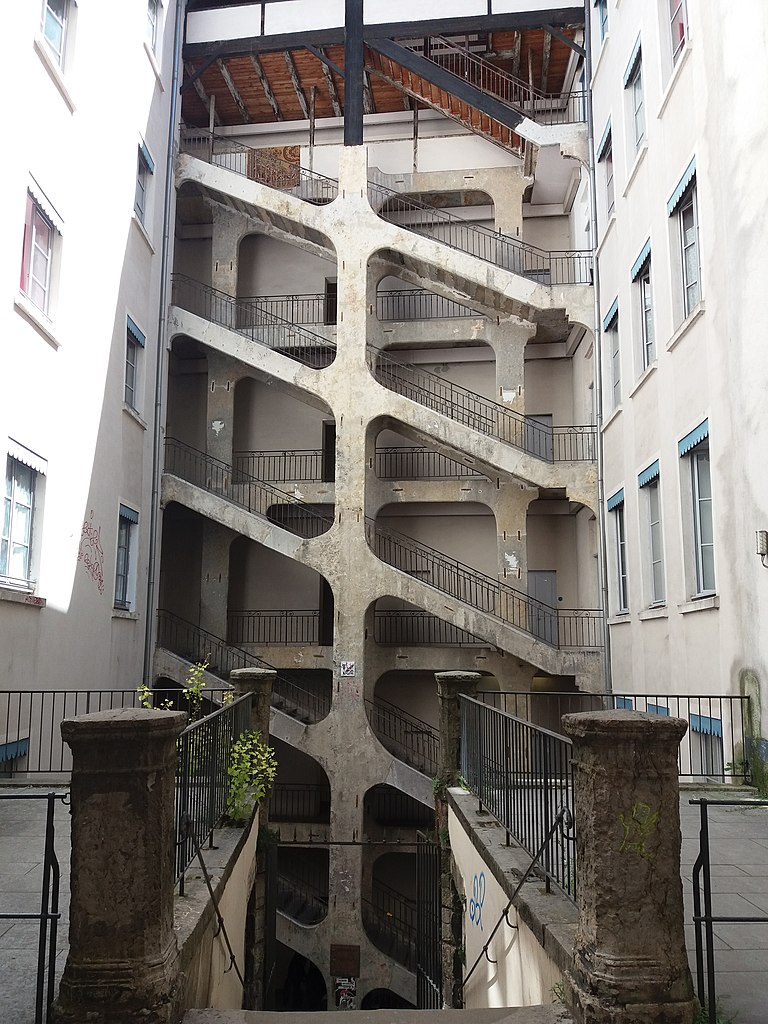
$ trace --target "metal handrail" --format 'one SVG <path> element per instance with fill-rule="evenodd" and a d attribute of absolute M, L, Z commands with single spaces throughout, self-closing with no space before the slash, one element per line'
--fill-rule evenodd
<path fill-rule="evenodd" d="M 365 705 L 369 721 L 374 732 L 388 750 L 411 767 L 431 777 L 435 775 L 437 770 L 439 743 L 439 733 L 433 726 L 391 703 L 380 698 L 374 701 L 365 700 Z"/>
<path fill-rule="evenodd" d="M 381 350 L 368 345 L 371 371 L 377 381 L 388 389 L 485 435 L 493 437 L 546 462 L 575 461 L 594 461 L 596 446 L 596 428 L 592 425 L 551 427 L 536 421 L 427 370 L 422 367 L 399 361 Z"/>
<path fill-rule="evenodd" d="M 385 321 L 413 321 L 448 318 L 487 318 L 487 314 L 472 309 L 468 306 L 424 288 L 379 290 L 376 300 L 377 319 Z M 294 324 L 335 326 L 336 321 L 331 312 L 335 314 L 336 306 L 330 304 L 326 293 L 308 293 L 304 294 L 282 294 L 242 296 L 238 300 L 258 307 Z"/>
<path fill-rule="evenodd" d="M 247 177 L 249 179 L 290 194 L 295 197 L 317 205 L 330 202 L 338 196 L 338 184 L 336 180 L 279 158 L 272 153 L 244 145 L 228 137 L 219 136 L 204 129 L 181 126 L 179 145 L 180 152 Z"/>
<path fill-rule="evenodd" d="M 391 956 L 410 970 L 415 970 L 416 945 L 416 900 L 411 900 L 377 880 L 373 880 L 372 885 L 371 898 L 364 897 L 362 901 L 363 905 L 364 915 L 370 928 L 386 934 L 397 944 L 388 951 Z M 375 943 L 374 937 L 370 936 Z"/>
<path fill-rule="evenodd" d="M 444 37 L 437 36 L 420 43 L 408 42 L 408 48 L 453 74 L 525 114 L 535 121 L 546 124 L 560 124 L 579 123 L 586 120 L 586 91 L 576 90 L 560 93 L 545 93 L 519 78 L 508 73 Z M 436 53 L 435 42 L 444 51 Z"/>
<path fill-rule="evenodd" d="M 457 647 L 490 646 L 488 642 L 428 612 L 420 610 L 400 609 L 396 610 L 378 610 L 374 612 L 374 640 L 381 645 L 408 646 L 436 646 Z"/>
<path fill-rule="evenodd" d="M 227 618 L 228 641 L 237 644 L 298 645 L 320 645 L 320 613 L 318 609 L 295 610 L 290 609 L 229 610 Z"/>
<path fill-rule="evenodd" d="M 329 822 L 331 795 L 329 784 L 287 783 L 276 782 L 270 791 L 269 814 L 270 821 L 311 822 Z"/>
<path fill-rule="evenodd" d="M 388 447 L 377 447 L 375 451 L 375 473 L 381 479 L 437 479 L 482 478 L 482 474 L 472 466 L 466 465 L 426 446 L 392 446 Z M 310 450 L 239 451 L 233 452 L 233 467 L 235 471 L 267 482 L 333 482 L 324 478 L 324 452 L 318 449 Z"/>
<path fill-rule="evenodd" d="M 179 273 L 172 276 L 172 304 L 244 336 L 254 343 L 262 344 L 272 350 L 313 368 L 320 369 L 327 367 L 334 360 L 336 347 L 334 342 L 280 317 L 258 305 L 232 296 Z"/>
<path fill-rule="evenodd" d="M 174 438 L 166 438 L 164 472 L 174 475 L 230 502 L 296 535 L 310 539 L 325 533 L 333 524 L 332 509 L 329 517 L 291 494 L 239 471 L 234 471 L 232 466 Z M 292 514 L 284 514 L 279 510 L 289 508 Z"/>
<path fill-rule="evenodd" d="M 514 273 L 546 285 L 592 284 L 592 252 L 575 250 L 548 251 L 481 225 L 468 222 L 445 211 L 426 204 L 374 182 L 368 181 L 368 196 L 370 204 L 382 219 Z"/>

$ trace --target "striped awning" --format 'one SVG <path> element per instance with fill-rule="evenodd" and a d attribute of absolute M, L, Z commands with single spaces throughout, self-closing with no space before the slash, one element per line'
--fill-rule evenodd
<path fill-rule="evenodd" d="M 654 714 L 664 717 L 670 717 L 670 710 L 668 706 L 652 703 L 648 703 L 646 706 L 647 713 Z"/>
<path fill-rule="evenodd" d="M 133 338 L 141 347 L 145 347 L 146 343 L 146 337 L 129 314 L 127 317 L 127 329 Z"/>
<path fill-rule="evenodd" d="M 627 88 L 635 74 L 641 59 L 641 38 L 639 35 L 636 41 L 625 72 L 623 82 L 625 88 Z"/>
<path fill-rule="evenodd" d="M 139 151 L 142 158 L 145 163 L 148 170 L 151 174 L 154 174 L 155 166 L 151 156 L 144 142 L 142 141 L 139 146 Z"/>
<path fill-rule="evenodd" d="M 17 759 L 26 755 L 29 749 L 29 737 L 1 743 L 0 744 L 0 763 Z"/>
<path fill-rule="evenodd" d="M 690 714 L 690 726 L 692 731 L 707 735 L 722 736 L 722 723 L 720 719 L 713 718 L 709 716 Z"/>
<path fill-rule="evenodd" d="M 127 506 L 120 504 L 119 507 L 119 514 L 120 518 L 124 519 L 134 524 L 138 524 L 139 520 L 139 513 Z"/>
<path fill-rule="evenodd" d="M 7 448 L 7 453 L 10 457 L 34 470 L 36 472 L 45 475 L 47 471 L 48 464 L 46 459 L 17 441 L 8 437 Z"/>
<path fill-rule="evenodd" d="M 683 456 L 709 436 L 708 418 L 705 420 L 680 440 L 678 445 L 679 457 Z"/>
<path fill-rule="evenodd" d="M 624 503 L 624 489 L 622 488 L 608 498 L 607 505 L 607 510 L 611 511 L 618 507 Z"/>
<path fill-rule="evenodd" d="M 596 151 L 596 159 L 598 162 L 603 159 L 611 143 L 611 120 L 609 118 Z"/>
<path fill-rule="evenodd" d="M 53 227 L 60 235 L 63 234 L 63 219 L 57 209 L 35 178 L 30 173 L 29 177 L 28 190 L 34 201 Z"/>
<path fill-rule="evenodd" d="M 658 459 L 649 466 L 638 475 L 638 487 L 642 488 L 659 477 L 660 470 L 659 467 L 659 461 Z"/>
<path fill-rule="evenodd" d="M 618 295 L 614 300 L 604 318 L 602 325 L 604 331 L 612 330 L 618 317 Z"/>
<path fill-rule="evenodd" d="M 650 257 L 651 249 L 651 242 L 649 238 L 644 245 L 641 251 L 632 266 L 631 271 L 631 280 L 634 282 L 637 278 Z"/>
<path fill-rule="evenodd" d="M 672 215 L 675 211 L 686 191 L 696 175 L 696 160 L 694 156 L 685 170 L 668 201 L 667 206 L 668 215 Z"/>

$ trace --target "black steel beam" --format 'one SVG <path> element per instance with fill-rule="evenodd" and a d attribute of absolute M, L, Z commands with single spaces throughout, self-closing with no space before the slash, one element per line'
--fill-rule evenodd
<path fill-rule="evenodd" d="M 369 48 L 381 53 L 403 67 L 448 93 L 453 95 L 486 114 L 499 123 L 514 130 L 525 117 L 523 113 L 508 106 L 433 62 L 390 40 L 365 38 Z"/>
<path fill-rule="evenodd" d="M 363 0 L 345 0 L 345 49 L 344 53 L 345 73 L 344 104 L 344 146 L 357 146 L 363 144 L 363 100 L 364 78 Z"/>
<path fill-rule="evenodd" d="M 558 39 L 564 43 L 575 52 L 579 55 L 584 58 L 586 57 L 586 51 L 584 47 L 580 45 L 550 24 L 547 24 L 542 27 L 554 37 Z"/>
<path fill-rule="evenodd" d="M 583 8 L 579 6 L 554 9 L 492 15 L 483 15 L 367 25 L 365 33 L 367 39 L 418 38 L 432 35 L 511 31 L 547 27 L 583 26 Z M 183 51 L 184 60 L 197 60 L 214 54 L 225 58 L 253 54 L 305 48 L 307 31 L 270 35 L 257 35 L 235 39 L 185 44 Z M 346 32 L 342 26 L 312 31 L 312 41 L 315 46 L 326 46 L 344 44 Z"/>
<path fill-rule="evenodd" d="M 305 43 L 305 48 L 321 61 L 324 64 L 338 75 L 343 80 L 345 76 L 344 71 L 327 56 L 322 49 L 309 43 Z"/>

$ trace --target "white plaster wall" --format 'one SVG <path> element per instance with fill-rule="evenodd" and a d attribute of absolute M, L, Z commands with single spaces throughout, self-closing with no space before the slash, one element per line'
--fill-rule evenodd
<path fill-rule="evenodd" d="M 228 605 L 230 610 L 309 610 L 318 608 L 320 580 L 319 575 L 311 569 L 274 551 L 251 542 L 241 543 L 234 550 L 230 565 L 230 585 Z"/>
<path fill-rule="evenodd" d="M 504 920 L 489 946 L 488 955 L 491 962 L 483 957 L 464 990 L 465 1008 L 469 1010 L 488 1007 L 541 1005 L 553 1003 L 553 987 L 561 982 L 561 974 L 539 945 L 533 934 L 519 918 L 514 908 L 509 913 L 509 921 L 518 926 L 513 931 Z M 459 822 L 453 810 L 449 809 L 448 822 L 451 850 L 466 898 L 464 925 L 467 973 L 476 962 L 488 937 L 507 906 L 508 897 L 490 871 Z"/>
<path fill-rule="evenodd" d="M 322 425 L 324 420 L 331 420 L 332 416 L 302 402 L 268 382 L 257 381 L 247 377 L 237 384 L 235 407 L 234 446 L 237 451 L 318 450 L 322 447 Z"/>
<path fill-rule="evenodd" d="M 491 511 L 479 505 L 447 506 L 435 503 L 429 505 L 389 506 L 382 510 L 377 521 L 383 529 L 390 529 L 406 535 L 495 578 L 497 573 L 496 530 L 494 517 Z"/>
<path fill-rule="evenodd" d="M 239 255 L 238 296 L 262 295 L 309 294 L 324 293 L 326 278 L 336 279 L 336 266 L 334 260 L 320 258 L 286 242 L 266 236 L 255 234 L 247 236 L 241 241 Z"/>
<path fill-rule="evenodd" d="M 574 418 L 572 363 L 571 359 L 535 359 L 535 345 L 529 349 L 529 356 L 525 361 L 525 406 L 527 415 L 552 414 L 554 425 L 569 425 L 583 421 Z"/>
<path fill-rule="evenodd" d="M 376 681 L 375 696 L 391 703 L 436 728 L 439 714 L 436 685 L 434 673 L 412 672 L 406 670 L 389 672 Z M 436 650 L 435 655 L 436 664 L 440 664 L 440 653 Z"/>

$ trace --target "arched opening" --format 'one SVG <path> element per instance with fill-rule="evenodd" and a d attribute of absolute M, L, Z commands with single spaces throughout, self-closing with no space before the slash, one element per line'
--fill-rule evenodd
<path fill-rule="evenodd" d="M 274 748 L 278 764 L 278 775 L 269 797 L 269 821 L 286 827 L 298 823 L 330 823 L 331 790 L 327 774 L 319 763 L 313 758 L 275 737 L 269 740 Z"/>
<path fill-rule="evenodd" d="M 309 926 L 317 924 L 327 916 L 329 885 L 329 857 L 327 849 L 292 848 L 280 845 L 277 860 L 277 910 L 300 924 Z"/>
<path fill-rule="evenodd" d="M 323 1011 L 327 1009 L 327 991 L 322 973 L 312 961 L 277 941 L 271 981 L 267 994 L 267 1009 L 279 1011 Z"/>
<path fill-rule="evenodd" d="M 360 1009 L 365 1010 L 398 1009 L 416 1009 L 416 1006 L 389 989 L 383 988 L 371 989 L 362 999 Z"/>
<path fill-rule="evenodd" d="M 416 857 L 414 853 L 384 853 L 374 861 L 369 876 L 371 889 L 362 897 L 363 921 L 367 935 L 376 947 L 410 970 L 416 970 Z"/>
<path fill-rule="evenodd" d="M 426 804 L 395 788 L 382 783 L 367 790 L 364 800 L 364 831 L 367 836 L 379 838 L 396 838 L 398 830 L 411 830 L 415 828 L 428 830 L 434 828 L 434 803 Z"/>
<path fill-rule="evenodd" d="M 377 287 L 376 306 L 376 316 L 380 322 L 404 322 L 440 320 L 450 318 L 462 319 L 484 317 L 485 314 L 474 309 L 463 301 L 463 296 L 453 299 L 406 282 L 399 278 L 389 275 L 380 280 Z"/>

